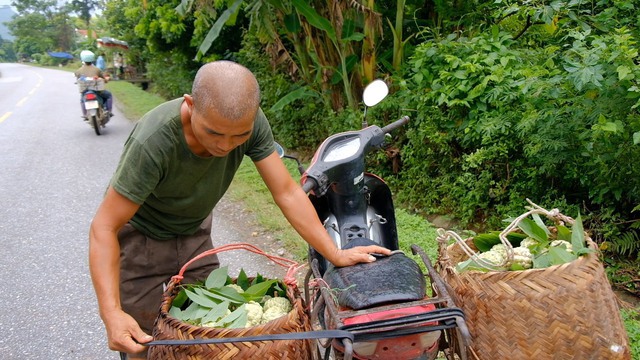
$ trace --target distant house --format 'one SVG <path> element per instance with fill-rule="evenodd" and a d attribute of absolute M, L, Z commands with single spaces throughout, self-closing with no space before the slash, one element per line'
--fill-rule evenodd
<path fill-rule="evenodd" d="M 5 23 L 11 21 L 16 14 L 13 10 L 9 5 L 0 5 L 0 36 L 3 40 L 14 41 L 14 36 L 10 33 L 8 28 Z"/>
<path fill-rule="evenodd" d="M 75 29 L 76 36 L 79 40 L 84 41 L 86 41 L 89 37 L 89 31 L 84 29 Z M 91 30 L 91 37 L 92 39 L 96 39 L 99 37 L 97 33 L 93 30 Z"/>

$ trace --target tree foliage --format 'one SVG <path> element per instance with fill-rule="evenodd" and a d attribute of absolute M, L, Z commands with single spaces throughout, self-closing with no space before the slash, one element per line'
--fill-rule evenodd
<path fill-rule="evenodd" d="M 17 0 L 12 3 L 18 13 L 11 21 L 6 23 L 15 38 L 14 45 L 14 50 L 18 57 L 27 58 L 34 54 L 41 54 L 47 51 L 68 51 L 74 48 L 75 44 L 74 39 L 74 30 L 69 9 L 64 6 L 59 6 L 55 0 Z"/>

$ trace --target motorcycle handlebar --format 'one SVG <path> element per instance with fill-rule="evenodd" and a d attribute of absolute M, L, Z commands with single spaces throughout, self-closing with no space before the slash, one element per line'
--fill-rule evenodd
<path fill-rule="evenodd" d="M 306 180 L 302 186 L 302 188 L 305 193 L 309 193 L 312 190 L 317 186 L 317 182 L 314 179 L 310 178 L 306 178 Z"/>
<path fill-rule="evenodd" d="M 409 122 L 409 117 L 407 116 L 403 116 L 403 117 L 396 121 L 382 128 L 383 133 L 387 134 L 396 129 L 404 125 Z"/>

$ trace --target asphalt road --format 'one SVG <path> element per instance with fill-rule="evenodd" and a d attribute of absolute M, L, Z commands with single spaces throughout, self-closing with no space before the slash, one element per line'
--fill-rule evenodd
<path fill-rule="evenodd" d="M 133 124 L 114 106 L 115 114 L 100 136 L 96 136 L 91 127 L 82 121 L 78 93 L 72 73 L 17 64 L 0 63 L 0 209 L 0 267 L 4 288 L 0 295 L 0 359 L 118 359 L 118 355 L 108 349 L 104 327 L 98 315 L 97 306 L 88 268 L 88 227 L 118 160 L 124 142 Z M 236 205 L 223 201 L 214 213 L 214 244 L 252 240 L 267 247 L 271 253 L 278 252 L 278 245 L 243 219 L 243 210 Z M 259 272 L 267 276 L 281 276 L 283 270 L 261 257 L 236 252 L 221 255 L 221 260 L 235 271 L 242 266 L 248 273 Z"/>
<path fill-rule="evenodd" d="M 71 73 L 16 64 L 0 64 L 0 228 L 0 267 L 5 289 L 0 294 L 0 358 L 8 359 L 117 359 L 116 354 L 107 348 L 104 328 L 97 312 L 97 307 L 88 269 L 88 230 L 90 222 L 117 162 L 122 145 L 132 125 L 117 110 L 101 136 L 96 136 L 91 127 L 82 121 L 78 91 Z"/>

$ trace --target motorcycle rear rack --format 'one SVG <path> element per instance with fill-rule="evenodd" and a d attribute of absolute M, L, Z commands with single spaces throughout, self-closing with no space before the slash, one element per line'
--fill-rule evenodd
<path fill-rule="evenodd" d="M 325 321 L 330 322 L 334 328 L 347 331 L 354 335 L 353 342 L 378 340 L 442 330 L 450 330 L 449 338 L 441 341 L 440 350 L 448 349 L 450 354 L 456 352 L 461 360 L 467 360 L 467 348 L 471 343 L 471 338 L 464 319 L 464 312 L 456 306 L 447 290 L 446 285 L 434 268 L 425 252 L 418 245 L 411 245 L 412 253 L 419 255 L 427 270 L 425 277 L 429 277 L 434 296 L 422 300 L 386 305 L 360 310 L 340 310 L 333 298 L 331 290 L 324 281 L 316 281 L 321 296 L 318 296 L 311 312 L 312 321 L 317 320 L 325 315 L 320 313 L 326 311 L 328 317 Z M 435 310 L 418 314 L 345 326 L 344 320 L 355 316 L 371 314 L 391 310 L 401 309 L 432 304 L 437 308 Z M 316 279 L 322 280 L 317 260 L 311 262 L 311 268 L 306 277 L 304 286 L 307 305 L 311 303 L 309 284 L 312 276 Z M 345 360 L 353 359 L 352 344 L 350 340 L 343 339 Z M 330 346 L 330 340 L 324 347 Z"/>

